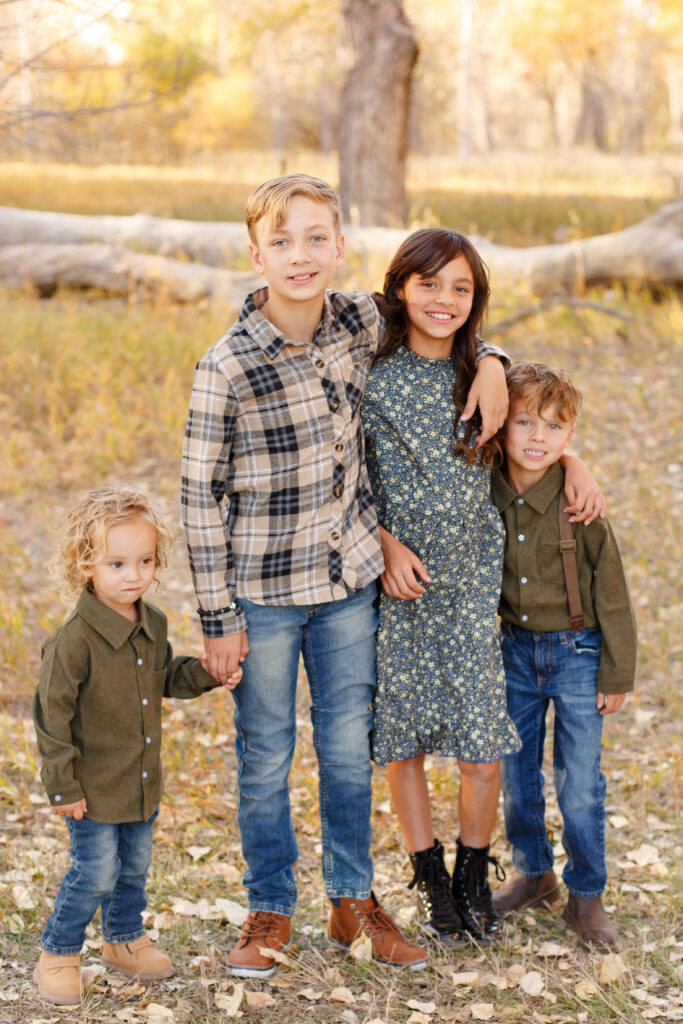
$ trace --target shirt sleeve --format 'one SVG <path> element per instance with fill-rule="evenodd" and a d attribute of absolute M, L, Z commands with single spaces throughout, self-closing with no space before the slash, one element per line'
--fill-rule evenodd
<path fill-rule="evenodd" d="M 237 405 L 225 372 L 208 356 L 197 364 L 183 448 L 181 498 L 184 524 L 190 564 L 204 636 L 212 637 L 232 635 L 246 629 L 246 618 L 235 602 L 235 581 L 233 556 L 225 506 L 231 497 L 226 491 Z"/>
<path fill-rule="evenodd" d="M 620 553 L 612 530 L 607 520 L 597 520 L 583 529 L 585 550 L 594 568 L 593 597 L 595 612 L 602 635 L 602 650 L 598 674 L 598 692 L 612 694 L 629 692 L 634 688 L 637 642 L 636 624 Z"/>
<path fill-rule="evenodd" d="M 174 656 L 171 644 L 167 640 L 165 662 L 166 678 L 164 690 L 164 696 L 169 698 L 190 699 L 197 697 L 209 690 L 217 688 L 221 685 L 207 672 L 199 658 L 190 656 Z"/>
<path fill-rule="evenodd" d="M 510 358 L 504 350 L 491 342 L 478 337 L 477 342 L 476 361 L 479 362 L 483 357 L 492 355 L 496 356 L 507 366 L 511 362 Z"/>
<path fill-rule="evenodd" d="M 74 773 L 74 763 L 81 754 L 73 742 L 71 724 L 76 712 L 80 687 L 88 675 L 87 657 L 85 651 L 54 638 L 47 641 L 43 649 L 38 685 L 33 700 L 33 717 L 41 763 L 41 778 L 51 805 L 63 806 L 79 802 L 85 795 Z"/>

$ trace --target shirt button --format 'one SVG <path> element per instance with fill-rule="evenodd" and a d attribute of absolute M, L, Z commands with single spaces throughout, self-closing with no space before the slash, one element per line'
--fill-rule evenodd
<path fill-rule="evenodd" d="M 140 665 L 144 664 L 143 663 L 143 659 L 142 658 L 138 658 L 137 660 L 137 664 Z"/>
<path fill-rule="evenodd" d="M 334 447 L 335 451 L 339 452 L 343 451 L 344 446 L 342 442 L 337 442 Z"/>
<path fill-rule="evenodd" d="M 521 504 L 520 505 L 524 503 L 524 499 L 520 497 L 520 498 L 517 499 L 517 504 Z"/>
<path fill-rule="evenodd" d="M 526 622 L 527 620 L 528 622 L 528 615 L 524 614 L 521 617 L 522 621 Z"/>
<path fill-rule="evenodd" d="M 147 771 L 143 771 L 142 776 L 143 779 L 145 779 L 149 776 L 148 775 Z"/>
<path fill-rule="evenodd" d="M 525 539 L 525 535 L 523 534 L 519 534 L 518 537 L 518 541 L 523 542 Z"/>
<path fill-rule="evenodd" d="M 341 497 L 343 492 L 343 488 L 340 486 L 336 486 L 333 490 L 333 494 L 335 498 L 339 498 Z"/>
<path fill-rule="evenodd" d="M 148 700 L 147 698 L 143 698 L 142 702 L 143 706 L 147 706 L 148 704 Z"/>
<path fill-rule="evenodd" d="M 335 531 L 331 533 L 331 540 L 336 541 L 340 540 L 340 534 L 336 531 Z"/>
<path fill-rule="evenodd" d="M 331 400 L 329 403 L 329 407 L 331 411 L 335 412 L 339 408 L 339 404 L 340 404 L 338 400 Z"/>
<path fill-rule="evenodd" d="M 146 743 L 149 744 L 151 743 L 151 737 L 146 737 Z"/>
<path fill-rule="evenodd" d="M 527 582 L 527 578 L 525 577 L 521 577 L 521 582 L 522 584 L 526 584 Z"/>
<path fill-rule="evenodd" d="M 319 368 L 324 368 L 325 366 L 325 361 L 321 359 L 317 359 L 315 362 L 316 367 Z"/>
<path fill-rule="evenodd" d="M 56 803 L 57 802 L 61 802 L 62 798 L 61 795 L 55 795 L 54 799 Z"/>

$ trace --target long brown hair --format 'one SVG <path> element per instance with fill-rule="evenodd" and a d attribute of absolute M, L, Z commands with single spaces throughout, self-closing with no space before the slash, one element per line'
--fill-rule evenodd
<path fill-rule="evenodd" d="M 455 381 L 452 395 L 455 412 L 453 425 L 454 453 L 471 463 L 478 459 L 485 464 L 492 464 L 500 453 L 500 442 L 494 437 L 475 450 L 470 447 L 472 440 L 480 430 L 481 420 L 478 408 L 467 424 L 463 441 L 457 437 L 457 428 L 469 391 L 477 371 L 476 355 L 480 329 L 483 324 L 490 292 L 487 268 L 471 242 L 460 233 L 440 228 L 427 228 L 413 233 L 402 243 L 391 262 L 385 276 L 383 293 L 375 293 L 375 300 L 386 325 L 386 335 L 375 357 L 375 361 L 390 356 L 402 346 L 407 346 L 409 320 L 402 294 L 405 284 L 414 273 L 425 278 L 437 273 L 450 262 L 460 256 L 464 256 L 472 272 L 474 287 L 472 307 L 466 322 L 456 329 L 451 352 Z"/>

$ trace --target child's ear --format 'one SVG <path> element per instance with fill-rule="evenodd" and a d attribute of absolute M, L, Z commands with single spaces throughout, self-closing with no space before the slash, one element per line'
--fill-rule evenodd
<path fill-rule="evenodd" d="M 265 273 L 264 267 L 258 247 L 250 243 L 248 246 L 250 257 L 252 264 L 257 273 L 261 274 Z"/>
<path fill-rule="evenodd" d="M 574 434 L 575 428 L 575 424 L 572 424 L 567 435 L 566 446 L 568 446 L 571 441 Z"/>
<path fill-rule="evenodd" d="M 336 256 L 335 265 L 338 269 L 343 264 L 345 257 L 345 239 L 343 235 L 339 235 L 336 241 Z"/>

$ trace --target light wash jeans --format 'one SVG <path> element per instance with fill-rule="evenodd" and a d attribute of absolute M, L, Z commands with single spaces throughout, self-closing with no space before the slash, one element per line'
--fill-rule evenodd
<path fill-rule="evenodd" d="M 546 712 L 552 699 L 555 713 L 553 759 L 555 787 L 563 821 L 562 842 L 568 858 L 562 876 L 569 891 L 579 897 L 601 896 L 607 880 L 605 861 L 605 778 L 600 768 L 601 755 L 602 719 L 597 708 L 597 674 L 601 650 L 601 634 L 599 629 L 537 633 L 504 623 L 501 628 L 509 713 L 522 739 L 522 749 L 501 761 L 506 832 L 513 849 L 513 861 L 518 871 L 526 877 L 538 877 L 553 867 L 553 851 L 546 831 L 542 768 Z"/>
<path fill-rule="evenodd" d="M 153 826 L 158 814 L 158 809 L 147 822 L 108 824 L 85 818 L 80 821 L 66 819 L 69 836 L 72 863 L 59 888 L 53 912 L 49 917 L 42 935 L 41 948 L 47 952 L 59 955 L 75 954 L 81 951 L 87 926 L 101 905 L 102 934 L 105 941 L 112 944 L 131 941 L 145 934 L 141 915 L 147 904 L 145 886 L 151 860 Z"/>
<path fill-rule="evenodd" d="M 245 660 L 243 679 L 234 691 L 239 797 L 238 818 L 247 870 L 244 878 L 250 909 L 293 915 L 297 896 L 293 867 L 299 855 L 290 810 L 289 773 L 296 742 L 296 695 L 299 658 L 302 652 L 310 689 L 313 738 L 319 769 L 319 801 L 323 880 L 330 899 L 342 897 L 368 898 L 371 890 L 371 771 L 369 737 L 372 720 L 371 704 L 374 693 L 374 641 L 376 626 L 376 583 L 339 600 L 314 606 L 266 606 L 239 599 L 247 619 L 250 651 Z"/>

